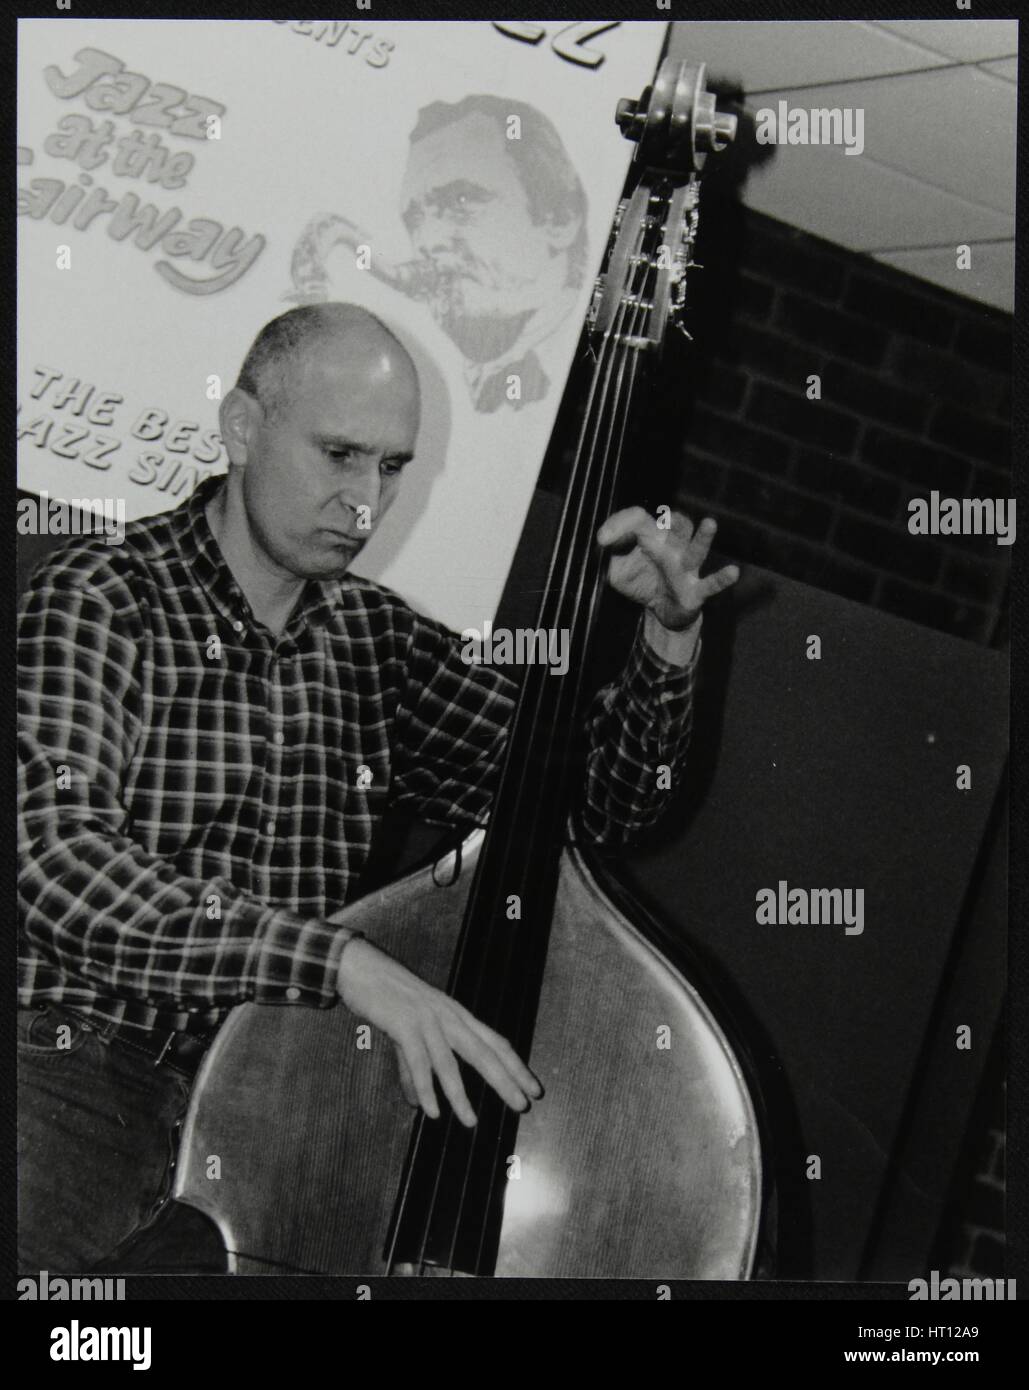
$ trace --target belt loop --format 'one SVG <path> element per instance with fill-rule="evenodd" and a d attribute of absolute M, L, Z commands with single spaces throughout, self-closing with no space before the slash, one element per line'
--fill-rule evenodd
<path fill-rule="evenodd" d="M 174 1032 L 169 1032 L 159 1054 L 152 1064 L 155 1069 L 160 1065 L 171 1046 L 176 1036 Z"/>

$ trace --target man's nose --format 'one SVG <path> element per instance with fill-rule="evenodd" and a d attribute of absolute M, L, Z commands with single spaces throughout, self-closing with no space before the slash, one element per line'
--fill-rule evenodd
<path fill-rule="evenodd" d="M 452 230 L 443 218 L 431 214 L 425 216 L 418 226 L 412 238 L 413 245 L 417 252 L 423 255 L 430 256 L 434 253 L 448 248 L 452 241 Z"/>
<path fill-rule="evenodd" d="M 355 510 L 361 506 L 368 507 L 372 520 L 377 515 L 382 491 L 382 480 L 379 463 L 376 459 L 355 470 L 344 481 L 339 491 L 340 498 L 343 503 Z"/>

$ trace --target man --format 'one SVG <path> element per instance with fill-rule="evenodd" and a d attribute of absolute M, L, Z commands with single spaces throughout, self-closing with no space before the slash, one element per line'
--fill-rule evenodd
<path fill-rule="evenodd" d="M 418 259 L 393 267 L 378 254 L 373 235 L 338 215 L 314 220 L 299 243 L 293 258 L 294 287 L 303 303 L 328 298 L 327 255 L 334 242 L 371 248 L 370 271 L 412 297 L 423 301 L 466 360 L 465 376 L 476 410 L 492 413 L 502 407 L 518 408 L 543 398 L 552 387 L 546 368 L 548 348 L 573 307 L 587 268 L 586 199 L 582 184 L 552 123 L 534 105 L 477 93 L 455 103 L 434 102 L 422 109 L 410 138 L 410 151 L 400 190 L 400 212 Z"/>
<path fill-rule="evenodd" d="M 20 641 L 20 1256 L 23 1270 L 89 1270 L 150 1221 L 165 1200 L 190 1081 L 214 1031 L 236 1003 L 328 1008 L 340 1000 L 392 1038 L 407 1099 L 438 1116 L 437 1084 L 465 1125 L 475 1123 L 455 1058 L 463 1058 L 516 1110 L 541 1094 L 536 1079 L 503 1039 L 376 947 L 325 920 L 352 892 L 387 803 L 406 800 L 437 821 L 484 821 L 503 750 L 514 687 L 499 671 L 461 661 L 459 638 L 348 569 L 368 535 L 389 508 L 416 447 L 420 391 L 412 361 L 392 333 L 363 309 L 337 303 L 294 309 L 264 327 L 219 410 L 229 477 L 208 480 L 177 510 L 130 524 L 121 548 L 86 539 L 61 550 L 37 574 L 21 606 Z M 701 579 L 714 524 L 660 531 L 640 508 L 610 517 L 597 540 L 622 552 L 611 561 L 611 582 L 647 610 L 622 683 L 602 691 L 589 723 L 594 750 L 581 818 L 587 836 L 612 843 L 633 838 L 660 810 L 654 766 L 683 767 L 702 602 L 737 578 L 733 566 Z"/>

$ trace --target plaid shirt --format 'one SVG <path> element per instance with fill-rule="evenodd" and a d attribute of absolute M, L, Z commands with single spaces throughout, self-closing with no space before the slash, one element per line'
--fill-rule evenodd
<path fill-rule="evenodd" d="M 156 1028 L 208 1031 L 240 1002 L 334 1004 L 339 957 L 350 933 L 324 920 L 348 900 L 387 804 L 405 801 L 432 822 L 485 822 L 517 690 L 503 672 L 461 660 L 461 640 L 443 626 L 420 616 L 388 590 L 352 574 L 333 582 L 309 581 L 285 631 L 277 638 L 256 620 L 208 528 L 204 508 L 224 479 L 212 478 L 174 511 L 128 524 L 121 546 L 87 537 L 61 549 L 38 570 L 20 604 L 19 810 L 20 1004 L 59 1003 L 103 1022 L 124 1022 Z M 597 843 L 625 843 L 656 820 L 668 793 L 655 789 L 660 763 L 681 774 L 690 729 L 693 671 L 662 662 L 638 635 L 621 681 L 602 690 L 591 705 L 583 829 Z"/>

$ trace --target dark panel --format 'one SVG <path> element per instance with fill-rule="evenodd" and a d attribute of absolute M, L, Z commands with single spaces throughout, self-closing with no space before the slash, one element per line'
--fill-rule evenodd
<path fill-rule="evenodd" d="M 804 1225 L 809 1216 L 813 1277 L 856 1278 L 887 1169 L 911 1095 L 955 931 L 1000 779 L 1006 739 L 1006 663 L 1000 655 L 763 571 L 750 569 L 731 598 L 711 606 L 705 621 L 703 690 L 693 749 L 694 785 L 686 790 L 678 822 L 658 846 L 631 857 L 629 875 L 645 896 L 660 906 L 736 995 L 769 1084 L 769 1104 L 778 1136 L 786 1263 L 804 1263 Z M 783 879 L 793 888 L 865 888 L 864 933 L 847 936 L 842 925 L 758 925 L 756 892 Z M 948 1114 L 933 1119 L 948 1132 L 950 1155 L 965 1129 L 982 1057 L 953 1068 L 948 1087 Z M 911 1239 L 893 1262 L 882 1232 L 874 1255 L 878 1277 L 911 1278 Z M 994 953 L 1004 925 L 997 908 L 975 925 Z M 916 1181 L 928 1185 L 930 1205 L 942 1197 L 950 1172 L 925 1173 L 919 1160 Z M 972 766 L 972 791 L 955 790 L 957 764 Z M 803 1164 L 810 1153 L 821 1156 L 822 1178 L 808 1182 Z M 806 659 L 810 634 L 822 638 L 822 660 Z M 953 1037 L 953 1009 L 946 1008 L 935 1021 Z M 998 974 L 990 970 L 980 980 L 997 994 Z"/>
<path fill-rule="evenodd" d="M 936 1011 L 925 1039 L 924 1064 L 907 1108 L 885 1186 L 882 1206 L 870 1234 L 861 1277 L 883 1279 L 899 1266 L 916 1272 L 921 1262 L 943 1270 L 948 1254 L 953 1258 L 953 1231 L 958 1213 L 968 1206 L 969 1168 L 981 1152 L 989 1107 L 981 1093 L 970 1118 L 955 1103 L 979 1085 L 988 1066 L 994 1090 L 987 1093 L 994 1107 L 999 1090 L 998 1063 L 1002 1071 L 1004 1059 L 993 1056 L 1007 978 L 1007 939 L 997 926 L 1006 917 L 1008 832 L 1005 799 L 1001 794 L 974 878 L 966 921 L 957 933 L 953 952 L 946 964 Z M 971 1029 L 971 1049 L 958 1049 L 955 1037 L 962 1026 Z M 1004 1206 L 1000 1190 L 987 1190 L 999 1208 Z M 1004 1230 L 1002 1213 L 994 1212 L 994 1228 Z M 940 1196 L 948 1198 L 941 1228 Z M 1002 1267 L 981 1272 L 1004 1276 Z M 977 1202 L 977 1213 L 986 1215 L 983 1204 Z"/>

